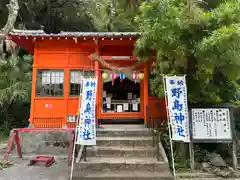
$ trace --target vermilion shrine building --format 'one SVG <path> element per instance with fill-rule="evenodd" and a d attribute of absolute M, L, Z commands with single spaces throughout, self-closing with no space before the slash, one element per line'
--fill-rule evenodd
<path fill-rule="evenodd" d="M 9 38 L 26 50 L 33 54 L 32 88 L 31 105 L 30 124 L 36 127 L 74 127 L 79 106 L 79 97 L 81 86 L 81 77 L 98 77 L 97 101 L 96 106 L 96 116 L 97 120 L 102 122 L 125 121 L 124 123 L 146 123 L 148 115 L 161 119 L 165 119 L 164 101 L 149 96 L 149 73 L 151 70 L 154 59 L 139 62 L 133 54 L 135 43 L 140 34 L 136 32 L 75 32 L 62 32 L 59 34 L 46 34 L 42 31 L 15 30 L 9 34 Z M 149 107 L 149 112 L 146 108 Z M 95 59 L 100 59 L 101 61 Z"/>

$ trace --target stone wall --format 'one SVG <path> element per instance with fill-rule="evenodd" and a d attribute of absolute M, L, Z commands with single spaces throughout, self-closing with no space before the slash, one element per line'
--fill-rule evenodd
<path fill-rule="evenodd" d="M 25 133 L 20 133 L 20 137 L 22 150 L 23 154 L 58 154 L 67 155 L 68 145 L 69 147 L 69 141 L 71 138 L 71 133 L 69 132 L 62 133 L 58 132 L 39 132 L 41 133 L 23 132 Z"/>

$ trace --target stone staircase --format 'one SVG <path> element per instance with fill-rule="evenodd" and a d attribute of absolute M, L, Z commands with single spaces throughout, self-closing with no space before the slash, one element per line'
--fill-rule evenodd
<path fill-rule="evenodd" d="M 97 131 L 97 146 L 92 147 L 88 147 L 87 152 L 87 162 L 82 161 L 78 164 L 75 164 L 74 172 L 73 176 L 73 180 L 142 180 L 170 180 L 174 179 L 169 169 L 168 163 L 163 161 L 164 157 L 161 157 L 160 161 L 157 161 L 156 154 L 156 149 L 152 145 L 152 139 L 151 132 L 146 128 L 142 125 L 102 125 Z"/>

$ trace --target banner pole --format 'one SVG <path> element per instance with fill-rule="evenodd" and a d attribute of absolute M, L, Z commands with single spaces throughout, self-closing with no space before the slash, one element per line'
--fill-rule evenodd
<path fill-rule="evenodd" d="M 70 178 L 69 180 L 72 180 L 73 174 L 74 165 L 75 157 L 76 144 L 76 140 L 78 135 L 78 129 L 77 131 L 78 127 L 79 126 L 76 126 L 75 133 L 74 141 L 74 145 L 72 155 L 71 169 Z"/>
<path fill-rule="evenodd" d="M 168 96 L 167 98 L 166 82 L 165 76 L 163 73 L 162 77 L 164 89 L 165 103 L 166 108 L 167 112 L 166 110 L 168 125 L 169 136 L 170 142 L 170 148 L 171 152 L 172 162 L 173 175 L 175 180 L 177 179 L 176 175 L 175 162 L 174 155 L 172 139 L 172 130 L 171 121 L 169 116 L 169 112 L 168 101 L 167 102 Z"/>
<path fill-rule="evenodd" d="M 83 77 L 82 75 L 80 82 L 81 80 L 81 87 L 79 97 L 78 111 L 77 115 L 77 119 L 75 131 L 74 144 L 72 155 L 71 169 L 70 176 L 69 180 L 72 180 L 74 167 L 75 157 L 76 145 L 77 137 L 79 132 L 78 131 L 80 119 L 81 113 L 81 104 L 82 92 L 83 86 L 82 88 L 83 82 Z M 84 71 L 83 72 L 84 74 Z"/>

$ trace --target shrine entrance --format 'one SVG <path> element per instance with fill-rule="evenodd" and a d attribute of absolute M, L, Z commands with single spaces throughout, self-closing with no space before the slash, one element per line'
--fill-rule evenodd
<path fill-rule="evenodd" d="M 113 80 L 103 81 L 102 84 L 102 114 L 107 118 L 102 118 L 102 122 L 107 123 L 124 123 L 124 124 L 128 123 L 133 124 L 142 124 L 143 122 L 143 118 L 141 118 L 142 114 L 141 109 L 141 82 L 128 79 L 127 77 L 123 79 L 122 80 L 119 76 Z M 105 119 L 106 121 L 103 120 Z"/>
<path fill-rule="evenodd" d="M 116 78 L 113 82 L 107 82 L 103 83 L 103 97 L 102 95 L 103 103 L 103 112 L 119 112 L 117 113 L 126 112 L 140 112 L 140 84 L 141 83 L 132 81 L 126 78 L 122 80 L 120 78 Z"/>
<path fill-rule="evenodd" d="M 94 60 L 100 64 L 101 71 L 98 71 L 99 83 L 98 95 L 98 99 L 99 105 L 97 111 L 97 116 L 99 124 L 113 124 L 117 123 L 122 124 L 142 124 L 146 123 L 147 117 L 148 95 L 148 79 L 149 65 L 143 61 L 139 61 L 133 56 L 113 56 L 100 56 L 93 54 L 89 57 Z"/>

